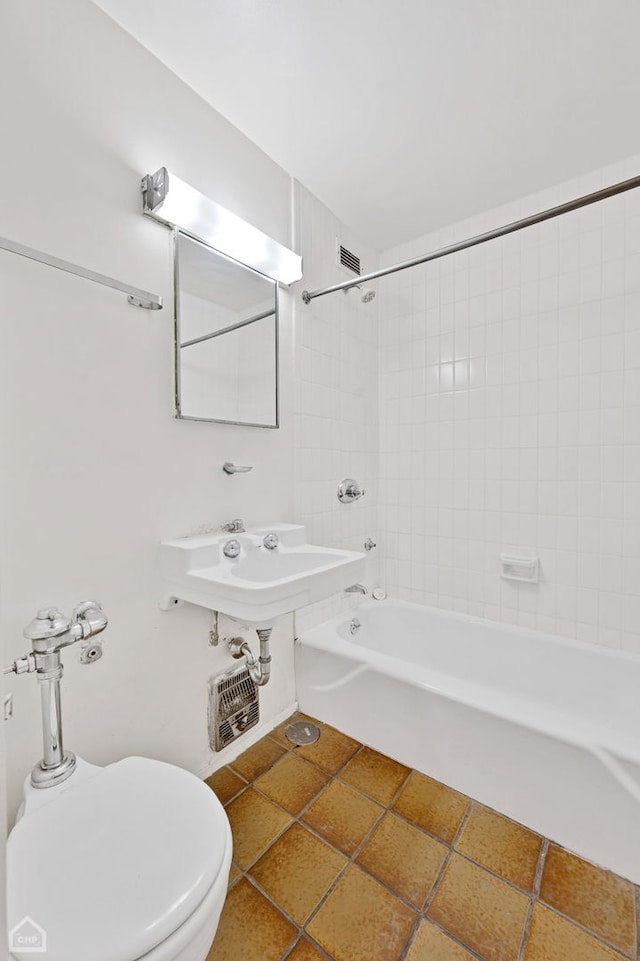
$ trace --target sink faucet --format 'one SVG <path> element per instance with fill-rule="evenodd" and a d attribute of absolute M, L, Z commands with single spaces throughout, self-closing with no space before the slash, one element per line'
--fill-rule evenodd
<path fill-rule="evenodd" d="M 231 521 L 227 523 L 222 525 L 222 530 L 229 533 L 245 533 L 244 521 L 240 518 L 236 518 Z"/>
<path fill-rule="evenodd" d="M 346 588 L 345 589 L 345 593 L 357 593 L 365 595 L 367 594 L 367 589 L 361 584 L 357 583 Z"/>

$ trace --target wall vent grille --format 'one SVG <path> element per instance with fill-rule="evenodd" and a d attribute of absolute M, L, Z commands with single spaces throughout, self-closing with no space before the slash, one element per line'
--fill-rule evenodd
<path fill-rule="evenodd" d="M 361 272 L 361 264 L 360 257 L 347 248 L 338 240 L 337 245 L 337 258 L 338 266 L 350 273 L 360 276 Z"/>
<path fill-rule="evenodd" d="M 209 706 L 208 717 L 209 741 L 212 750 L 218 752 L 259 722 L 259 696 L 258 689 L 245 666 L 209 680 Z"/>

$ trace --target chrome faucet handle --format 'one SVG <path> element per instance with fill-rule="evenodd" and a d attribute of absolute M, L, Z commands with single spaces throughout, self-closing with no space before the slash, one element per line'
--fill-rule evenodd
<path fill-rule="evenodd" d="M 364 496 L 365 490 L 360 487 L 357 481 L 351 478 L 345 478 L 339 483 L 337 494 L 339 500 L 343 503 L 350 503 Z"/>
<path fill-rule="evenodd" d="M 277 534 L 272 532 L 264 536 L 262 543 L 267 550 L 273 550 L 278 547 L 279 542 L 279 538 Z"/>
<path fill-rule="evenodd" d="M 234 559 L 238 557 L 241 551 L 241 543 L 236 539 L 231 539 L 224 544 L 223 551 L 224 556 L 229 559 Z"/>

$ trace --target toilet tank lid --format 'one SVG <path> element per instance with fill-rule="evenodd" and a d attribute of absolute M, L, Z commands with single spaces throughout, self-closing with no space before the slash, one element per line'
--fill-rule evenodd
<path fill-rule="evenodd" d="M 163 941 L 183 924 L 200 904 L 223 869 L 228 869 L 231 841 L 228 819 L 219 801 L 207 785 L 182 768 L 144 758 L 128 758 L 104 768 L 97 776 L 60 794 L 57 799 L 19 820 L 7 841 L 8 928 L 10 932 L 27 918 L 46 933 L 46 961 L 134 961 Z M 13 948 L 13 957 L 29 961 L 33 956 L 33 947 L 23 953 Z"/>

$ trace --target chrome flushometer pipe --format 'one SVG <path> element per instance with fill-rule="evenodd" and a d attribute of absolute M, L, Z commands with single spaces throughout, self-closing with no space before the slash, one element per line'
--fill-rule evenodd
<path fill-rule="evenodd" d="M 70 619 L 54 607 L 41 610 L 24 630 L 24 636 L 32 643 L 32 650 L 5 669 L 3 673 L 36 673 L 40 687 L 42 716 L 43 757 L 31 772 L 31 784 L 37 788 L 47 788 L 66 780 L 74 771 L 76 764 L 75 754 L 64 751 L 63 742 L 60 683 L 64 672 L 60 653 L 62 649 L 78 641 L 82 641 L 102 632 L 106 627 L 108 622 L 98 601 L 83 601 L 75 608 Z M 100 642 L 83 650 L 82 663 L 90 663 L 99 658 L 102 652 Z"/>

